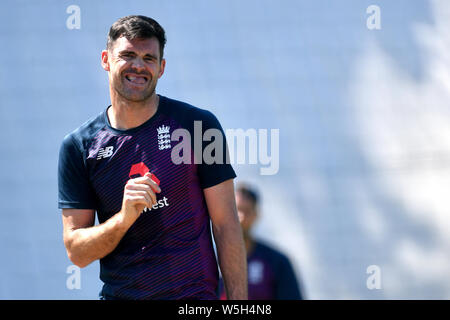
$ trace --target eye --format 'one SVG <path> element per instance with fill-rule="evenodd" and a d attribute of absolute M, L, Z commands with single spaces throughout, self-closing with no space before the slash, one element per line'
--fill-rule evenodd
<path fill-rule="evenodd" d="M 124 53 L 120 54 L 120 57 L 123 58 L 132 58 L 134 56 L 133 53 L 125 52 L 127 53 Z"/>

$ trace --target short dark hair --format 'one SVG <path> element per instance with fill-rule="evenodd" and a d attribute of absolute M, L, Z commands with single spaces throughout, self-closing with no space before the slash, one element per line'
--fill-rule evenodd
<path fill-rule="evenodd" d="M 151 18 L 145 16 L 139 15 L 128 15 L 130 16 L 123 17 L 117 20 L 111 27 L 109 31 L 107 42 L 107 49 L 109 50 L 112 46 L 113 42 L 117 40 L 118 38 L 123 36 L 130 40 L 142 38 L 149 38 L 156 37 L 159 43 L 160 49 L 160 58 L 162 59 L 166 42 L 165 31 L 158 22 Z"/>
<path fill-rule="evenodd" d="M 260 197 L 257 190 L 253 187 L 245 183 L 239 183 L 236 188 L 236 192 L 239 193 L 245 197 L 252 202 L 253 205 L 255 206 L 259 205 Z"/>

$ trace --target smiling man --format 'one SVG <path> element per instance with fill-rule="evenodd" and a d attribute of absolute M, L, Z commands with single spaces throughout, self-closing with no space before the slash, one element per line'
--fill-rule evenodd
<path fill-rule="evenodd" d="M 100 260 L 100 277 L 104 284 L 100 294 L 102 299 L 216 299 L 218 272 L 211 237 L 211 226 L 216 243 L 219 262 L 229 299 L 247 299 L 247 287 L 245 250 L 236 209 L 233 180 L 236 176 L 232 168 L 225 160 L 213 164 L 193 163 L 174 164 L 171 160 L 171 131 L 178 129 L 193 131 L 194 121 L 202 121 L 203 130 L 216 129 L 223 131 L 217 119 L 208 111 L 156 94 L 155 90 L 159 78 L 163 75 L 166 62 L 164 58 L 165 32 L 155 20 L 142 16 L 127 16 L 116 21 L 110 29 L 106 50 L 102 51 L 101 62 L 109 77 L 111 105 L 95 118 L 88 121 L 65 137 L 60 150 L 58 171 L 59 205 L 62 211 L 64 241 L 69 259 L 79 267 L 84 267 L 96 260 Z M 94 224 L 96 212 L 99 224 Z"/>

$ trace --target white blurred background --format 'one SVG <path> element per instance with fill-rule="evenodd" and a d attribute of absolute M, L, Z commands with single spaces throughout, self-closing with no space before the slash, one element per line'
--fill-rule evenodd
<path fill-rule="evenodd" d="M 260 176 L 259 165 L 234 165 L 239 181 L 248 181 L 259 187 L 263 199 L 261 216 L 255 234 L 285 252 L 292 260 L 308 299 L 450 299 L 450 161 L 450 5 L 448 1 L 362 0 L 278 1 L 200 1 L 2 1 L 0 5 L 0 129 L 1 145 L 0 170 L 0 299 L 97 299 L 101 286 L 98 262 L 81 270 L 81 289 L 67 288 L 69 262 L 63 245 L 61 215 L 57 207 L 57 162 L 59 147 L 64 135 L 103 110 L 110 103 L 106 72 L 100 67 L 100 57 L 110 25 L 120 17 L 131 14 L 147 15 L 158 20 L 167 32 L 166 71 L 158 86 L 158 93 L 213 111 L 225 128 L 280 129 L 280 170 L 275 176 Z M 71 4 L 80 7 L 80 29 L 68 29 L 66 23 L 71 14 L 65 11 Z M 367 268 L 376 265 L 379 271 L 380 289 L 369 289 Z M 371 4 L 379 8 L 379 29 L 367 28 L 374 17 L 367 9 Z"/>

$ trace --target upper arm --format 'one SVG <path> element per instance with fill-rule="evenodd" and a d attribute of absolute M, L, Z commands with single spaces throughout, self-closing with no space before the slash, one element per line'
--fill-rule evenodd
<path fill-rule="evenodd" d="M 95 193 L 90 183 L 89 176 L 84 159 L 84 155 L 71 135 L 65 137 L 61 146 L 59 154 L 58 169 L 58 206 L 62 209 L 96 209 L 96 202 Z"/>
<path fill-rule="evenodd" d="M 213 187 L 229 179 L 234 179 L 236 175 L 230 163 L 227 145 L 226 136 L 219 121 L 211 112 L 203 110 L 200 118 L 202 126 L 202 134 L 205 138 L 202 142 L 201 154 L 197 155 L 203 159 L 199 165 L 198 163 L 198 174 L 201 187 L 205 189 Z M 195 133 L 190 137 L 195 138 Z"/>
<path fill-rule="evenodd" d="M 204 193 L 206 202 L 210 216 L 212 222 L 214 227 L 219 227 L 224 225 L 230 222 L 235 222 L 239 223 L 236 207 L 234 191 L 234 186 L 233 179 L 229 179 L 214 186 L 204 189 Z"/>

